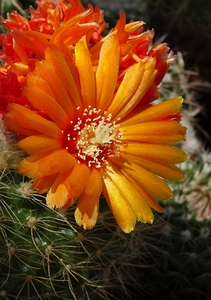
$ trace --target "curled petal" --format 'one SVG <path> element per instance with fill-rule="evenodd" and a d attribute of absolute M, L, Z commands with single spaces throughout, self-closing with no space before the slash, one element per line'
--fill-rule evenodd
<path fill-rule="evenodd" d="M 94 168 L 93 167 L 91 174 L 84 191 L 81 195 L 78 201 L 77 207 L 75 211 L 75 217 L 76 221 L 79 226 L 83 226 L 84 229 L 90 229 L 94 227 L 96 223 L 98 217 L 99 209 L 99 197 L 102 191 L 102 177 L 99 171 Z"/>
<path fill-rule="evenodd" d="M 74 157 L 65 150 L 58 150 L 45 155 L 46 156 L 40 155 L 36 155 L 28 157 L 22 160 L 19 165 L 19 173 L 24 174 L 31 178 L 38 178 L 44 176 L 52 175 L 59 172 L 64 172 L 68 170 L 74 165 L 76 161 L 75 161 Z"/>
<path fill-rule="evenodd" d="M 58 174 L 58 175 L 47 194 L 46 198 L 46 202 L 49 208 L 60 208 L 66 205 L 70 197 L 70 193 L 72 192 L 68 184 L 67 183 L 67 177 L 69 173 L 70 172 L 65 172 Z"/>
<path fill-rule="evenodd" d="M 69 186 L 69 190 L 70 192 L 68 201 L 62 207 L 62 208 L 66 208 L 72 205 L 78 197 L 79 197 L 86 187 L 89 180 L 90 174 L 90 169 L 86 164 L 80 163 L 76 163 L 73 168 L 70 174 L 67 178 L 67 185 Z"/>
<path fill-rule="evenodd" d="M 72 169 L 65 172 L 65 171 L 59 174 L 58 175 L 52 186 L 48 192 L 46 199 L 47 205 L 52 208 L 56 207 L 57 208 L 66 208 L 70 207 L 81 194 L 84 190 L 86 186 L 89 179 L 90 174 L 90 170 L 85 164 L 81 164 L 75 163 Z"/>
<path fill-rule="evenodd" d="M 35 179 L 33 183 L 33 188 L 37 190 L 38 192 L 38 193 L 42 194 L 47 192 L 51 187 L 56 179 L 58 175 L 58 173 L 55 174 L 46 176 L 43 176 Z"/>

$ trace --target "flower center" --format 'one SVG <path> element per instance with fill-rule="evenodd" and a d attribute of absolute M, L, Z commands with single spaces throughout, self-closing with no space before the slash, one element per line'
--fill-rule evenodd
<path fill-rule="evenodd" d="M 90 108 L 84 110 L 82 114 L 74 121 L 70 121 L 70 125 L 67 131 L 62 131 L 63 135 L 63 140 L 65 149 L 69 151 L 73 155 L 76 157 L 79 163 L 85 161 L 89 167 L 94 166 L 99 169 L 106 162 L 106 158 L 118 155 L 118 143 L 120 143 L 120 134 L 118 131 L 117 126 L 115 122 L 111 122 L 112 115 L 107 115 L 106 111 L 102 116 L 101 111 L 94 108 L 88 107 Z M 77 109 L 80 111 L 80 108 Z"/>

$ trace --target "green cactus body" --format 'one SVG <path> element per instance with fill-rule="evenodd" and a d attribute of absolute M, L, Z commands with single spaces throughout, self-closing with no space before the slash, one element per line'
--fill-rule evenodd
<path fill-rule="evenodd" d="M 151 261 L 149 258 L 148 263 L 152 265 L 144 271 L 146 277 L 142 277 L 143 282 L 150 282 L 152 289 L 153 296 L 149 299 L 161 298 L 167 300 L 177 300 L 181 299 L 200 300 L 210 300 L 211 296 L 211 213 L 210 207 L 211 203 L 210 190 L 211 163 L 209 154 L 203 153 L 201 157 L 196 160 L 190 160 L 184 163 L 182 167 L 188 176 L 185 181 L 172 184 L 172 188 L 176 197 L 169 201 L 164 203 L 164 212 L 157 227 L 153 227 L 150 234 L 146 238 L 153 247 L 150 248 Z M 209 190 L 204 192 L 203 186 L 206 186 Z"/>
<path fill-rule="evenodd" d="M 141 242 L 141 232 L 147 231 L 145 227 L 137 226 L 137 230 L 129 235 L 124 234 L 117 226 L 115 221 L 104 203 L 97 226 L 93 230 L 85 231 L 76 226 L 73 214 L 74 208 L 56 211 L 48 208 L 44 203 L 44 198 L 31 189 L 31 183 L 14 171 L 1 171 L 0 196 L 0 258 L 0 299 L 75 299 L 132 299 L 133 292 L 142 289 L 137 270 L 142 264 L 144 268 L 144 257 L 146 253 L 145 244 Z"/>

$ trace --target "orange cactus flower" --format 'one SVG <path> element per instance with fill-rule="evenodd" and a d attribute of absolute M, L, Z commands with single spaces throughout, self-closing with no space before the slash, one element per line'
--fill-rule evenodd
<path fill-rule="evenodd" d="M 5 67 L 0 67 L 0 118 L 1 120 L 4 116 L 8 103 L 18 103 L 22 105 L 30 105 L 30 104 L 26 98 L 26 97 L 22 95 L 22 87 L 16 73 L 9 69 L 8 71 Z"/>
<path fill-rule="evenodd" d="M 103 18 L 103 12 L 98 8 L 88 4 L 88 9 L 84 8 L 80 0 L 69 0 L 65 1 L 61 0 L 56 1 L 52 0 L 41 0 L 36 2 L 38 6 L 37 9 L 30 7 L 30 19 L 28 20 L 14 11 L 9 14 L 7 19 L 1 18 L 1 22 L 5 28 L 9 31 L 8 33 L 0 34 L 0 44 L 2 49 L 0 49 L 0 57 L 4 62 L 4 70 L 0 74 L 0 86 L 2 89 L 2 93 L 0 93 L 0 113 L 2 117 L 6 111 L 7 103 L 13 102 L 26 104 L 30 106 L 27 100 L 21 92 L 26 79 L 27 75 L 34 70 L 35 65 L 38 60 L 43 60 L 46 47 L 52 43 L 57 45 L 58 47 L 65 48 L 66 51 L 70 51 L 75 44 L 82 36 L 86 35 L 87 42 L 89 42 L 90 47 L 101 39 L 101 34 L 107 25 Z M 8 88 L 8 85 L 16 86 L 16 90 Z M 12 75 L 15 81 L 11 84 L 10 79 Z M 10 96 L 14 90 L 14 93 Z"/>
<path fill-rule="evenodd" d="M 124 13 L 120 13 L 120 18 L 116 25 L 106 37 L 102 39 L 90 49 L 92 56 L 92 61 L 93 65 L 98 63 L 100 50 L 101 45 L 103 44 L 105 39 L 109 38 L 109 34 L 110 35 L 116 32 L 120 46 L 120 57 L 119 74 L 118 83 L 120 83 L 128 68 L 134 64 L 141 61 L 145 62 L 150 61 L 156 65 L 152 67 L 157 70 L 157 73 L 153 80 L 149 89 L 142 100 L 142 102 L 149 103 L 158 98 L 159 94 L 157 86 L 159 85 L 163 78 L 170 64 L 175 58 L 175 56 L 172 51 L 169 52 L 168 46 L 164 43 L 152 46 L 154 34 L 154 30 L 150 30 L 144 31 L 143 25 L 146 24 L 142 21 L 137 21 L 126 24 L 126 17 Z M 155 56 L 156 60 L 150 60 Z"/>
<path fill-rule="evenodd" d="M 52 0 L 43 0 L 37 1 L 38 9 L 30 8 L 31 16 L 29 21 L 14 11 L 9 14 L 7 19 L 2 18 L 2 24 L 10 33 L 0 35 L 0 43 L 3 48 L 3 52 L 0 58 L 4 60 L 8 63 L 21 62 L 33 67 L 35 61 L 44 58 L 44 52 L 46 47 L 49 43 L 53 43 L 60 47 L 69 47 L 75 44 L 81 37 L 85 35 L 90 44 L 94 44 L 100 40 L 102 31 L 107 27 L 107 25 L 103 18 L 103 12 L 97 7 L 94 8 L 91 4 L 86 10 L 82 5 L 80 0 L 69 0 L 65 1 L 61 0 L 56 1 Z"/>
<path fill-rule="evenodd" d="M 180 117 L 179 109 L 182 103 L 182 97 L 170 99 L 156 105 L 142 104 L 142 100 L 149 89 L 153 80 L 157 75 L 155 57 L 145 62 L 141 61 L 135 63 L 126 70 L 120 85 L 118 81 L 120 66 L 120 46 L 117 33 L 113 33 L 106 38 L 100 48 L 98 65 L 93 68 L 91 55 L 85 37 L 81 38 L 76 44 L 73 57 L 53 44 L 47 47 L 45 53 L 45 59 L 37 63 L 34 71 L 28 76 L 24 93 L 31 105 L 45 114 L 45 118 L 34 111 L 15 103 L 9 105 L 9 110 L 5 118 L 6 125 L 12 130 L 26 137 L 18 142 L 18 146 L 30 155 L 22 160 L 19 166 L 19 172 L 35 180 L 33 186 L 40 193 L 47 193 L 46 199 L 48 207 L 55 208 L 67 208 L 78 200 L 75 212 L 76 222 L 85 229 L 93 228 L 98 218 L 99 204 L 99 198 L 102 192 L 121 229 L 127 233 L 133 230 L 137 221 L 152 223 L 154 218 L 152 209 L 161 212 L 161 208 L 155 199 L 164 200 L 172 198 L 173 194 L 164 179 L 177 180 L 184 178 L 183 172 L 175 165 L 187 159 L 186 154 L 181 150 L 171 145 L 184 138 L 186 129 L 179 123 Z"/>
<path fill-rule="evenodd" d="M 85 36 L 91 53 L 92 65 L 98 67 L 100 49 L 105 41 L 110 35 L 117 34 L 118 40 L 120 47 L 120 58 L 117 85 L 120 85 L 129 67 L 141 61 L 145 64 L 147 62 L 152 65 L 148 67 L 149 72 L 145 74 L 144 80 L 149 81 L 151 85 L 142 99 L 141 104 L 151 102 L 159 97 L 158 86 L 162 79 L 170 63 L 175 58 L 164 43 L 154 46 L 150 49 L 150 44 L 152 43 L 154 32 L 149 30 L 144 32 L 143 21 L 130 22 L 126 25 L 126 16 L 122 12 L 115 28 L 104 38 L 102 38 L 102 33 L 107 26 L 103 18 L 103 13 L 99 8 L 88 4 L 88 9 L 84 8 L 80 0 L 41 0 L 36 2 L 38 6 L 36 9 L 30 7 L 30 19 L 28 20 L 15 12 L 9 13 L 7 19 L 2 18 L 2 23 L 9 32 L 5 34 L 0 34 L 0 44 L 2 48 L 0 51 L 0 57 L 4 62 L 4 69 L 16 75 L 19 85 L 18 90 L 24 86 L 28 74 L 34 70 L 37 61 L 45 59 L 45 48 L 54 43 L 59 48 L 68 53 L 69 56 L 74 56 L 74 47 L 81 37 Z M 0 84 L 6 92 L 8 90 L 3 77 L 0 77 Z M 1 100 L 5 103 L 2 107 L 6 108 L 9 101 L 7 96 L 4 91 L 5 99 Z M 22 103 L 27 103 L 28 107 L 33 108 L 24 97 L 22 93 Z M 18 98 L 13 94 L 13 102 L 21 103 Z M 155 75 L 154 69 L 157 70 Z"/>

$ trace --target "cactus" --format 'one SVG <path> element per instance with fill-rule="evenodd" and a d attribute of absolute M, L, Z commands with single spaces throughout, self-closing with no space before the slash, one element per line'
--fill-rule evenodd
<path fill-rule="evenodd" d="M 211 176 L 211 162 L 209 153 L 203 152 L 202 155 L 195 160 L 189 160 L 183 164 L 183 169 L 186 173 L 187 177 L 185 181 L 181 183 L 174 183 L 172 186 L 175 196 L 172 200 L 164 203 L 164 213 L 157 227 L 153 227 L 150 234 L 146 238 L 153 247 L 149 248 L 151 257 L 147 262 L 150 267 L 144 270 L 145 276 L 142 277 L 142 282 L 150 283 L 153 296 L 159 298 L 166 300 L 188 299 L 195 300 L 209 300 L 211 296 L 211 290 L 210 286 L 211 278 L 210 261 L 211 237 L 211 217 L 210 219 L 211 209 L 210 180 Z"/>
<path fill-rule="evenodd" d="M 176 229 L 176 236 L 171 226 L 178 217 L 178 213 L 183 214 L 182 210 L 175 211 L 175 218 L 165 219 L 171 209 L 167 207 L 163 219 L 157 217 L 153 226 L 138 224 L 135 231 L 128 235 L 123 233 L 116 224 L 113 216 L 107 208 L 105 200 L 101 198 L 101 211 L 95 228 L 90 231 L 85 231 L 75 224 L 74 215 L 75 207 L 55 210 L 48 208 L 45 203 L 45 195 L 39 195 L 32 187 L 31 181 L 17 172 L 18 160 L 26 155 L 14 146 L 13 136 L 3 128 L 1 139 L 1 157 L 0 166 L 2 167 L 0 185 L 0 214 L 0 275 L 0 299 L 8 300 L 13 299 L 47 299 L 51 300 L 58 299 L 70 300 L 119 299 L 123 300 L 130 299 L 149 299 L 150 295 L 168 294 L 171 282 L 168 286 L 168 279 L 176 269 L 171 269 L 174 260 L 180 247 L 176 241 L 182 240 L 182 245 L 181 251 L 188 251 L 185 247 L 191 235 L 186 226 L 182 230 L 182 235 L 179 231 L 180 227 Z M 189 289 L 188 280 L 189 273 L 184 280 L 185 288 Z M 207 233 L 205 229 L 202 233 L 206 237 Z M 166 278 L 162 271 L 167 272 Z M 171 239 L 170 233 L 174 233 Z M 196 270 L 200 269 L 196 264 Z"/>
<path fill-rule="evenodd" d="M 1 171 L 0 196 L 1 205 L 0 230 L 0 270 L 1 274 L 0 283 L 0 299 L 99 299 L 153 299 L 156 295 L 166 300 L 184 298 L 193 300 L 210 299 L 211 294 L 210 285 L 211 272 L 210 267 L 211 232 L 210 227 L 210 219 L 208 215 L 197 215 L 202 209 L 193 203 L 193 199 L 197 200 L 200 192 L 210 185 L 211 169 L 210 155 L 204 152 L 200 158 L 183 163 L 182 167 L 188 176 L 184 182 L 171 184 L 175 195 L 174 199 L 164 203 L 164 214 L 156 217 L 156 223 L 152 226 L 139 224 L 134 232 L 129 235 L 124 234 L 117 226 L 114 219 L 104 203 L 96 227 L 89 231 L 84 231 L 80 227 L 76 227 L 73 215 L 74 207 L 64 210 L 51 210 L 45 204 L 44 197 L 38 194 L 31 187 L 31 182 L 26 178 L 19 175 L 15 169 L 5 169 Z M 200 204 L 209 203 L 210 199 L 210 194 L 208 198 L 200 199 Z"/>
<path fill-rule="evenodd" d="M 146 226 L 138 226 L 135 232 L 129 235 L 124 234 L 117 226 L 114 219 L 104 203 L 98 223 L 92 231 L 85 231 L 76 226 L 73 214 L 74 208 L 56 211 L 48 208 L 44 202 L 44 196 L 38 195 L 35 190 L 31 189 L 31 183 L 28 179 L 18 175 L 16 170 L 9 170 L 3 169 L 1 173 L 0 194 L 0 274 L 0 299 L 75 299 L 132 299 L 133 293 L 142 289 L 138 276 L 138 268 L 144 265 L 144 258 L 146 254 L 145 243 L 141 242 L 142 237 L 147 231 Z"/>

